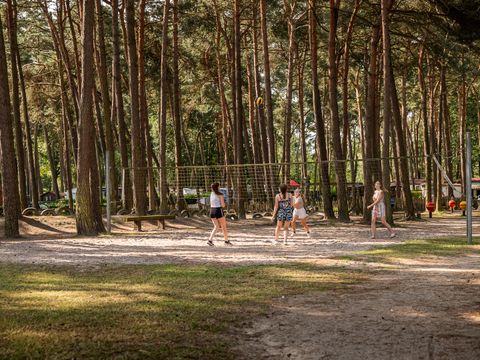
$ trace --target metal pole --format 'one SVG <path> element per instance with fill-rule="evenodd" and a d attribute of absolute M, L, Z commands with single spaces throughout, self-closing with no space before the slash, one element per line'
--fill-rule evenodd
<path fill-rule="evenodd" d="M 106 179 L 106 201 L 107 223 L 107 233 L 111 233 L 111 193 L 110 160 L 110 151 L 106 151 L 105 171 Z"/>
<path fill-rule="evenodd" d="M 122 209 L 124 209 L 129 210 L 127 209 L 126 208 L 126 189 L 125 185 L 126 179 L 126 173 L 127 169 L 123 167 L 122 172 L 122 189 L 121 193 Z"/>
<path fill-rule="evenodd" d="M 468 244 L 472 244 L 472 167 L 471 160 L 472 162 L 471 156 L 472 158 L 471 149 L 471 136 L 470 132 L 467 132 L 466 137 L 466 186 L 467 213 L 467 236 Z"/>

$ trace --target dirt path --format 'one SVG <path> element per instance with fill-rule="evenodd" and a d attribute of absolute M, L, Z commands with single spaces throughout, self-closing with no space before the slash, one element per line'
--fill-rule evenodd
<path fill-rule="evenodd" d="M 277 299 L 272 312 L 264 317 L 256 320 L 242 330 L 237 351 L 250 359 L 480 359 L 480 256 L 465 258 L 439 258 L 434 261 L 422 261 L 403 264 L 399 270 L 383 270 L 366 283 L 345 289 L 324 292 L 312 295 Z"/>
<path fill-rule="evenodd" d="M 287 246 L 274 246 L 269 243 L 273 238 L 274 227 L 266 220 L 251 220 L 229 223 L 231 239 L 235 246 L 225 247 L 220 236 L 215 239 L 218 246 L 212 248 L 207 246 L 206 241 L 211 230 L 211 225 L 208 219 L 200 219 L 178 220 L 170 224 L 166 231 L 158 231 L 154 226 L 145 224 L 146 232 L 138 233 L 131 232 L 131 224 L 115 224 L 113 236 L 88 237 L 74 237 L 75 226 L 73 219 L 58 217 L 38 217 L 27 219 L 22 222 L 23 238 L 18 240 L 0 239 L 0 262 L 64 264 L 86 265 L 110 263 L 139 264 L 193 263 L 205 263 L 212 262 L 230 264 L 281 263 L 291 261 L 303 261 L 349 254 L 379 245 L 389 245 L 411 239 L 444 236 L 462 236 L 465 232 L 465 220 L 461 218 L 443 218 L 411 223 L 400 223 L 401 227 L 396 229 L 398 236 L 389 240 L 385 229 L 379 229 L 377 240 L 370 239 L 368 227 L 357 223 L 331 225 L 315 218 L 311 219 L 313 235 L 309 239 L 302 230 Z M 480 231 L 480 227 L 476 227 L 474 231 Z"/>
<path fill-rule="evenodd" d="M 247 359 L 480 359 L 480 255 L 468 257 L 425 259 L 400 263 L 388 268 L 370 264 L 352 263 L 348 267 L 367 267 L 374 272 L 370 281 L 346 288 L 304 296 L 287 297 L 275 300 L 271 313 L 264 317 L 256 319 L 234 333 L 237 352 Z M 146 225 L 147 232 L 136 234 L 125 224 L 115 224 L 114 235 L 91 238 L 74 236 L 73 219 L 57 218 L 50 219 L 40 218 L 27 219 L 22 225 L 23 238 L 19 240 L 0 239 L 0 262 L 16 263 L 65 264 L 80 266 L 94 266 L 109 263 L 132 264 L 199 263 L 250 264 L 310 261 L 332 265 L 332 257 L 348 254 L 378 245 L 388 245 L 411 239 L 447 236 L 465 236 L 465 219 L 445 217 L 422 222 L 402 223 L 394 239 L 369 239 L 368 227 L 357 223 L 329 225 L 325 222 L 313 219 L 313 236 L 308 238 L 302 233 L 286 246 L 274 246 L 269 243 L 273 236 L 273 227 L 265 220 L 229 223 L 233 247 L 224 247 L 219 237 L 215 249 L 204 244 L 211 228 L 207 219 L 177 220 L 165 231 L 156 231 L 153 226 Z M 386 237 L 386 231 L 382 228 L 378 235 Z M 480 233 L 480 226 L 475 225 L 474 233 Z"/>

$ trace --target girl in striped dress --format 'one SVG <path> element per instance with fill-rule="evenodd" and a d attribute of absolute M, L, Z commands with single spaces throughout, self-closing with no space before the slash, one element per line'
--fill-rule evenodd
<path fill-rule="evenodd" d="M 388 230 L 391 238 L 396 236 L 391 227 L 387 222 L 385 216 L 386 218 L 386 208 L 384 198 L 384 192 L 383 187 L 380 181 L 375 182 L 375 189 L 373 197 L 373 203 L 367 207 L 368 209 L 372 208 L 371 234 L 371 238 L 374 239 L 376 236 L 376 224 L 377 218 L 381 218 L 380 219 L 382 223 Z"/>

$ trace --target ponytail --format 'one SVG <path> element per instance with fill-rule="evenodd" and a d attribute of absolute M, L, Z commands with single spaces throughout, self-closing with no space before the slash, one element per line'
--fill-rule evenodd
<path fill-rule="evenodd" d="M 223 194 L 223 193 L 219 191 L 219 183 L 217 182 L 213 183 L 212 182 L 211 187 L 212 191 L 218 196 L 222 196 Z"/>

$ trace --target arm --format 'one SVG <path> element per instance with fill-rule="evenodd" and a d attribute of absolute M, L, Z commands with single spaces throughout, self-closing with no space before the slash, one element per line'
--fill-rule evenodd
<path fill-rule="evenodd" d="M 380 193 L 380 195 L 372 204 L 367 207 L 367 209 L 369 209 L 376 205 L 378 203 L 384 198 L 384 194 L 382 190 Z"/>
<path fill-rule="evenodd" d="M 222 196 L 219 196 L 222 209 L 223 208 L 225 208 L 225 202 L 223 194 Z"/>
<path fill-rule="evenodd" d="M 278 208 L 278 195 L 276 195 L 275 198 L 275 203 L 272 217 L 272 221 L 276 220 L 275 219 L 275 216 L 277 212 Z"/>

